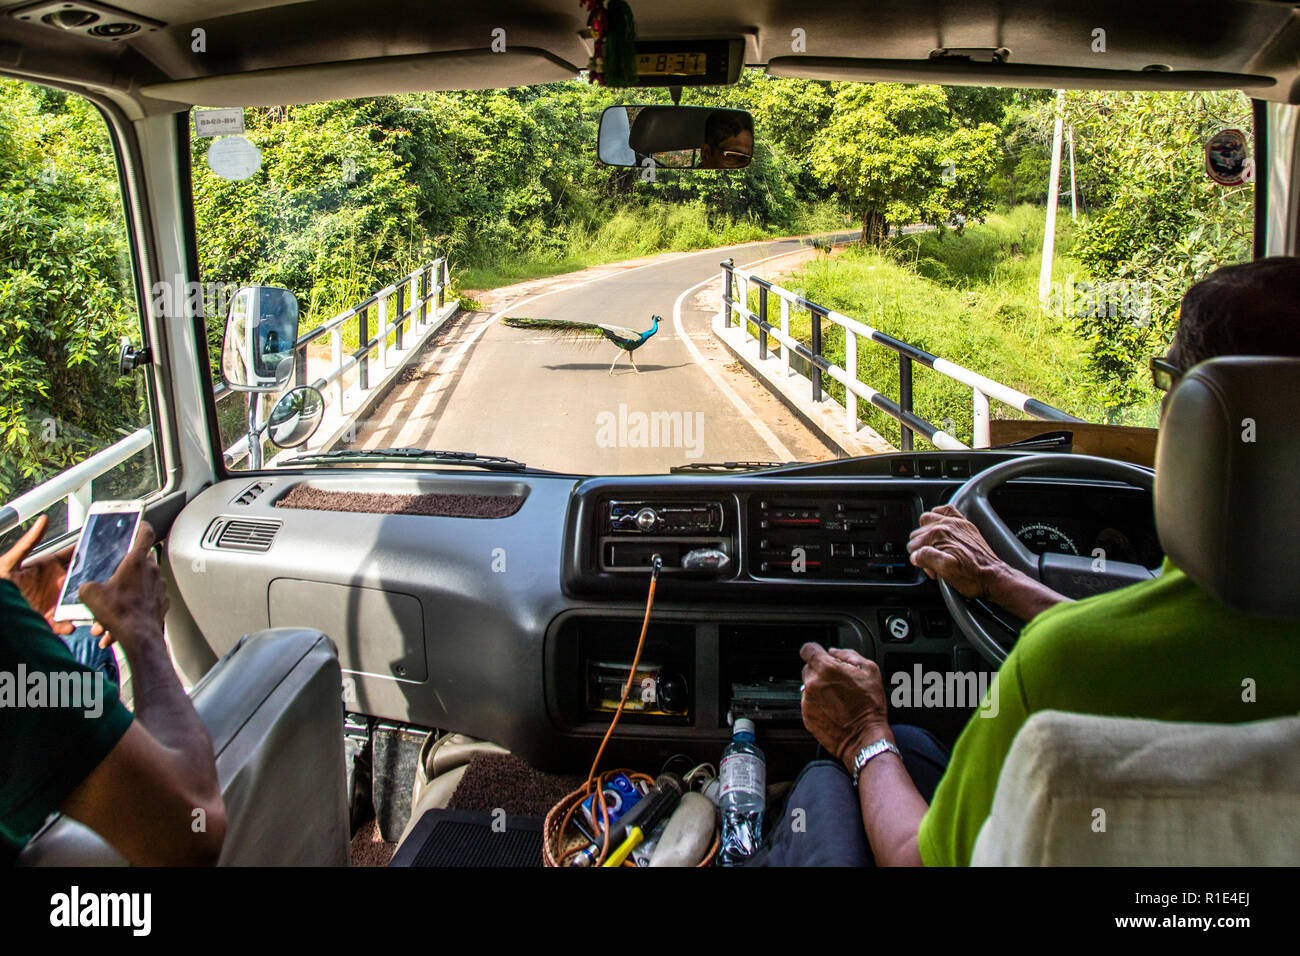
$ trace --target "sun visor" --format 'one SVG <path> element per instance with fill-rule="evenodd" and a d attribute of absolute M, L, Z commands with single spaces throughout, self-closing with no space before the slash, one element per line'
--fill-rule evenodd
<path fill-rule="evenodd" d="M 541 49 L 513 48 L 497 54 L 485 49 L 365 59 L 270 69 L 149 84 L 139 91 L 152 99 L 207 107 L 276 106 L 388 95 L 416 91 L 490 89 L 561 81 L 577 76 L 578 68 Z"/>
<path fill-rule="evenodd" d="M 1278 85 L 1273 77 L 1227 72 L 1176 70 L 1116 70 L 1006 63 L 986 63 L 952 60 L 906 60 L 803 56 L 780 56 L 769 61 L 767 73 L 779 77 L 857 82 L 890 82 L 1061 89 L 1134 90 L 1197 90 L 1242 89 L 1262 98 L 1278 98 L 1266 94 Z"/>

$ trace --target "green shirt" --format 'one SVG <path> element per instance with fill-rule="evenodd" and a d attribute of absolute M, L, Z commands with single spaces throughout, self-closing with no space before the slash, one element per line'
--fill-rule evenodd
<path fill-rule="evenodd" d="M 998 692 L 996 716 L 974 714 L 958 739 L 949 764 L 919 829 L 919 851 L 926 866 L 969 865 L 978 832 L 989 815 L 1002 766 L 1018 731 L 1033 712 L 1050 709 L 1087 714 L 1181 721 L 1232 723 L 1300 713 L 1300 623 L 1250 617 L 1224 607 L 1166 560 L 1158 578 L 1076 602 L 1066 602 L 1042 612 L 1026 626 L 988 693 Z"/>
<path fill-rule="evenodd" d="M 116 684 L 77 662 L 65 643 L 53 633 L 44 618 L 29 606 L 12 581 L 0 580 L 0 864 L 8 863 L 76 787 L 96 768 L 123 736 L 134 718 L 120 701 Z"/>

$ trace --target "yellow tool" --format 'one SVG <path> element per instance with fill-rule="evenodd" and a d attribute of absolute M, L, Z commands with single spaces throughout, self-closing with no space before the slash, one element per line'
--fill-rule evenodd
<path fill-rule="evenodd" d="M 611 840 L 619 838 L 618 846 L 601 866 L 606 867 L 620 867 L 630 854 L 645 838 L 645 834 L 653 830 L 657 823 L 674 809 L 685 791 L 685 786 L 680 777 L 672 773 L 664 773 L 659 776 L 650 791 L 617 822 L 611 832 Z"/>

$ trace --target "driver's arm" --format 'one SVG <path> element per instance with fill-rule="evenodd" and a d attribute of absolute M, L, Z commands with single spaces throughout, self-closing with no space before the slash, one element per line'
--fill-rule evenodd
<path fill-rule="evenodd" d="M 802 708 L 805 725 L 827 751 L 843 763 L 851 775 L 856 755 L 865 747 L 882 739 L 895 742 L 887 717 L 887 706 L 880 670 L 875 663 L 850 650 L 834 648 L 828 650 L 813 642 L 802 646 L 804 690 Z M 901 760 L 890 752 L 870 760 L 858 776 L 858 794 L 864 827 L 877 866 L 922 866 L 917 834 L 928 807 Z"/>
<path fill-rule="evenodd" d="M 979 830 L 991 809 L 1003 761 L 1031 711 L 1021 678 L 1019 646 L 1003 665 L 987 695 L 960 736 L 929 806 L 915 785 L 901 759 L 889 752 L 867 762 L 857 780 L 860 811 L 874 860 L 879 866 L 968 865 Z M 802 704 L 804 724 L 821 745 L 850 770 L 860 749 L 883 738 L 894 742 L 879 665 L 848 649 L 828 649 L 810 642 L 801 648 L 805 689 Z M 1028 642 L 1049 653 L 1062 642 L 1033 639 L 1042 622 L 1025 628 Z"/>
<path fill-rule="evenodd" d="M 1012 567 L 995 554 L 976 526 L 951 505 L 942 505 L 922 515 L 918 526 L 911 534 L 908 545 L 911 563 L 922 570 L 932 579 L 940 577 L 965 597 L 991 600 L 1026 622 L 1048 608 L 1071 600 Z"/>

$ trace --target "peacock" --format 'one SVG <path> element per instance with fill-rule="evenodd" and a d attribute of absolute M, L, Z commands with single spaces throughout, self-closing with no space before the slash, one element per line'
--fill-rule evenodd
<path fill-rule="evenodd" d="M 642 332 L 610 324 L 553 319 L 506 317 L 503 322 L 508 326 L 552 333 L 564 339 L 581 344 L 596 345 L 601 337 L 614 343 L 620 350 L 611 364 L 608 374 L 612 375 L 614 368 L 625 351 L 635 371 L 639 373 L 632 353 L 657 332 L 662 317 L 654 314 L 650 329 Z"/>

